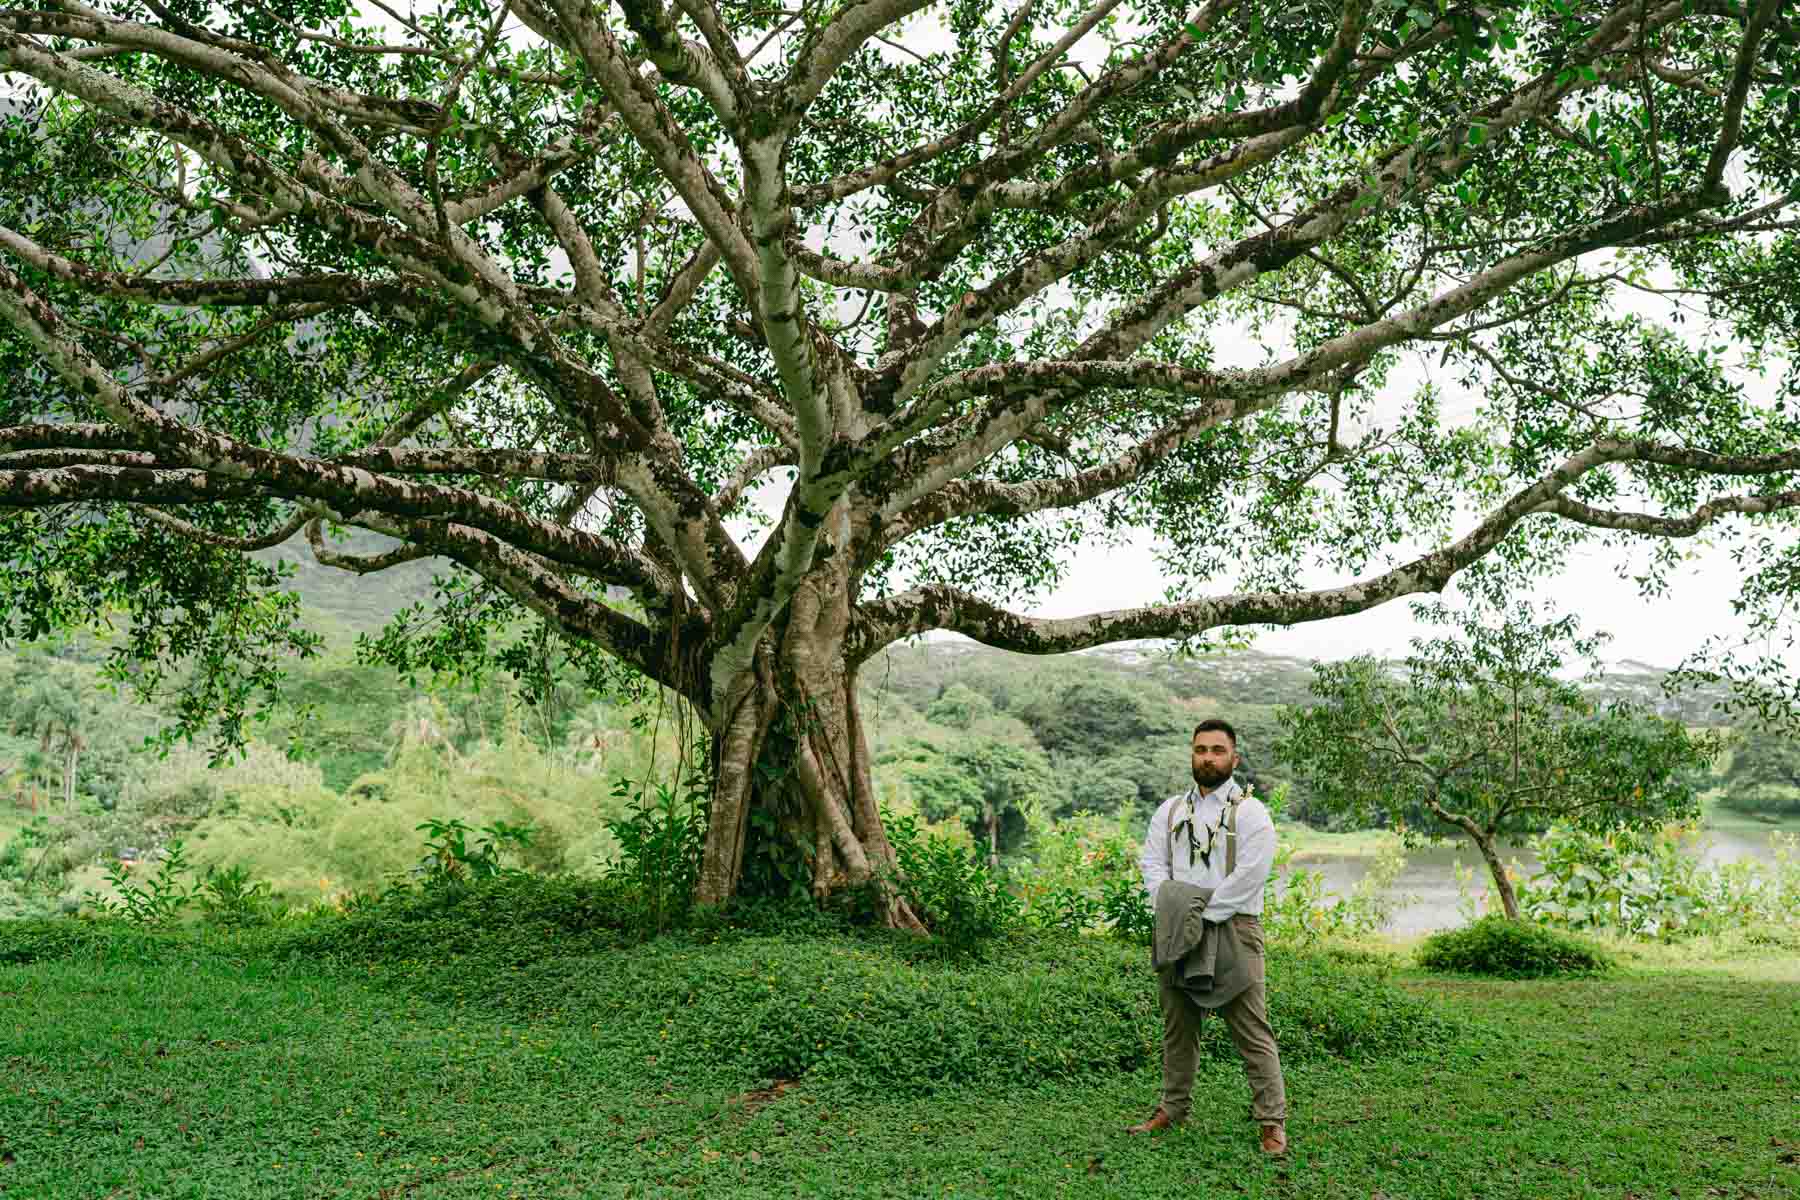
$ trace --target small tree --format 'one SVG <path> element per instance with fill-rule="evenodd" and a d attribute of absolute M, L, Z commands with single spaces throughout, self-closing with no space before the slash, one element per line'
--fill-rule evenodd
<path fill-rule="evenodd" d="M 1435 605 L 1417 608 L 1422 619 L 1458 628 L 1455 635 L 1416 641 L 1402 669 L 1368 656 L 1314 665 L 1316 706 L 1283 708 L 1280 754 L 1307 781 L 1324 810 L 1357 816 L 1422 814 L 1427 839 L 1470 837 L 1486 862 L 1507 917 L 1519 918 L 1518 898 L 1497 853 L 1500 840 L 1557 821 L 1588 828 L 1649 827 L 1694 813 L 1697 806 L 1694 770 L 1711 761 L 1720 746 L 1715 735 L 1691 736 L 1681 725 L 1625 702 L 1598 705 L 1558 673 L 1569 659 L 1587 659 L 1597 674 L 1599 637 L 1579 637 L 1572 616 L 1537 624 L 1529 608 L 1521 607 L 1497 625 Z"/>

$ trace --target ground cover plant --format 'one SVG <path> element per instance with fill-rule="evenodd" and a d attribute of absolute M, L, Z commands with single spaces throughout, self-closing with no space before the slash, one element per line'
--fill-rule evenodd
<path fill-rule="evenodd" d="M 1250 1135 L 1241 1069 L 1215 1029 L 1201 1071 L 1199 1112 L 1191 1127 L 1158 1141 L 1124 1136 L 1156 1093 L 1154 998 L 1137 950 L 1112 939 L 1037 934 L 999 946 L 979 965 L 914 954 L 909 938 L 875 932 L 712 928 L 640 942 L 597 883 L 512 881 L 414 895 L 381 908 L 262 927 L 147 930 L 88 920 L 0 925 L 0 1188 L 45 1200 L 81 1197 L 512 1197 L 1053 1195 L 1365 1197 L 1705 1195 L 1705 1186 L 1769 1200 L 1800 1195 L 1800 1153 L 1790 1119 L 1800 1076 L 1800 961 L 1763 957 L 1741 978 L 1703 961 L 1565 982 L 1434 981 L 1372 954 L 1272 954 L 1272 1008 L 1289 1060 L 1294 1150 L 1284 1163 L 1263 1162 Z"/>

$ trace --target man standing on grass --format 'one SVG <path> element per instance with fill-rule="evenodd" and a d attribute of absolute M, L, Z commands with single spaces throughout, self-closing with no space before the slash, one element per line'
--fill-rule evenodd
<path fill-rule="evenodd" d="M 1251 1115 L 1261 1126 L 1261 1148 L 1269 1154 L 1285 1153 L 1285 1090 L 1277 1045 L 1267 1018 L 1263 932 L 1260 924 L 1264 887 L 1274 862 L 1277 835 L 1266 807 L 1240 787 L 1231 775 L 1240 762 L 1233 726 L 1217 718 L 1200 722 L 1192 738 L 1192 789 L 1161 804 L 1151 819 L 1140 863 L 1145 885 L 1154 907 L 1159 888 L 1167 881 L 1212 890 L 1201 914 L 1209 930 L 1235 937 L 1237 954 L 1250 982 L 1235 997 L 1218 1009 L 1244 1062 L 1252 1093 Z M 1183 1122 L 1189 1114 L 1198 1058 L 1198 1033 L 1204 1013 L 1170 971 L 1160 974 L 1159 998 L 1163 1019 L 1163 1083 L 1160 1104 L 1150 1119 L 1129 1129 L 1133 1133 L 1157 1132 Z"/>

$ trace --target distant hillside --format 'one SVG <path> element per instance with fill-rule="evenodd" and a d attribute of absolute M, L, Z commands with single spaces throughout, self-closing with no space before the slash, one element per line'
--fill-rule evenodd
<path fill-rule="evenodd" d="M 996 650 L 969 641 L 946 639 L 895 647 L 863 668 L 863 682 L 873 688 L 891 687 L 917 704 L 929 701 L 950 682 L 967 673 L 996 671 L 1035 675 L 1061 660 L 1079 664 L 1083 670 L 1098 667 L 1119 675 L 1154 681 L 1181 700 L 1211 700 L 1233 705 L 1302 705 L 1310 702 L 1310 661 L 1251 649 L 1226 651 L 1194 657 L 1172 657 L 1163 643 L 1122 643 L 1059 658 L 1040 658 Z M 1670 696 L 1662 690 L 1666 671 L 1628 659 L 1609 666 L 1605 677 L 1590 689 L 1598 698 L 1629 700 L 1694 726 L 1719 723 L 1717 690 L 1698 689 Z"/>
<path fill-rule="evenodd" d="M 252 556 L 268 564 L 283 560 L 295 569 L 287 588 L 300 594 L 305 622 L 333 642 L 352 642 L 357 634 L 379 632 L 401 609 L 432 598 L 432 576 L 449 568 L 447 560 L 424 559 L 365 575 L 319 564 L 301 534 L 287 542 Z M 364 555 L 381 553 L 398 544 L 395 540 L 364 531 L 356 531 L 333 547 L 343 552 Z"/>

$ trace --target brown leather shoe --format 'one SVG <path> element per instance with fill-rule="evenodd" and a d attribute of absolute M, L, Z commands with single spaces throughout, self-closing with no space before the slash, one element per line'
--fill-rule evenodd
<path fill-rule="evenodd" d="M 1148 1120 L 1140 1124 L 1129 1127 L 1127 1133 L 1134 1135 L 1160 1132 L 1173 1127 L 1176 1123 L 1170 1119 L 1165 1110 L 1159 1106 Z"/>
<path fill-rule="evenodd" d="M 1266 1154 L 1274 1156 L 1285 1154 L 1288 1147 L 1283 1126 L 1272 1124 L 1264 1124 L 1261 1129 L 1261 1149 Z"/>

